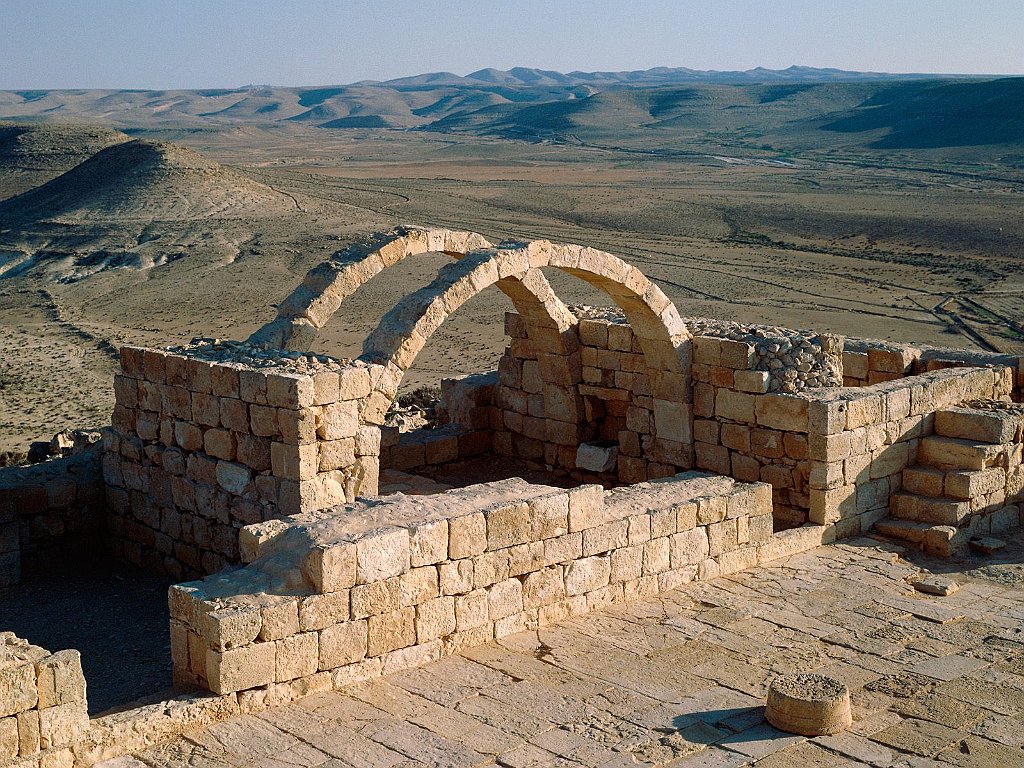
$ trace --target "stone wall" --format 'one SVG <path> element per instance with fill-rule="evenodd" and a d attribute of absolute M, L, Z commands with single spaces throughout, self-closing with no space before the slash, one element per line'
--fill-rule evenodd
<path fill-rule="evenodd" d="M 103 465 L 107 494 L 109 531 L 115 554 L 135 564 L 179 578 L 214 572 L 238 560 L 238 532 L 243 526 L 285 514 L 329 507 L 354 496 L 357 487 L 368 495 L 377 492 L 379 429 L 360 429 L 358 402 L 371 392 L 368 367 L 331 360 L 270 355 L 256 357 L 240 345 L 204 343 L 174 352 L 124 347 L 121 354 L 121 372 L 114 380 L 116 402 Z"/>
<path fill-rule="evenodd" d="M 89 727 L 86 699 L 85 681 L 78 651 L 68 650 L 52 653 L 16 637 L 11 632 L 0 632 L 0 764 L 17 768 L 36 768 L 52 766 L 71 766 L 74 760 L 71 748 L 83 739 Z"/>
<path fill-rule="evenodd" d="M 7 574 L 12 574 L 11 564 L 19 558 L 22 572 L 54 571 L 81 564 L 98 556 L 101 551 L 105 528 L 104 511 L 104 491 L 101 467 L 102 445 L 94 444 L 80 453 L 35 464 L 0 469 L 0 575 L 5 571 L 4 563 L 8 563 Z M 19 556 L 11 554 L 16 550 L 21 551 Z"/>
<path fill-rule="evenodd" d="M 564 378 L 568 383 L 554 396 L 544 377 L 545 362 L 527 335 L 527 327 L 515 313 L 506 314 L 506 333 L 511 340 L 498 365 L 499 382 L 495 395 L 494 452 L 515 457 L 564 473 L 580 481 L 598 481 L 608 485 L 637 482 L 666 476 L 693 467 L 691 392 L 689 376 L 650 367 L 641 342 L 628 325 L 618 319 L 581 317 L 578 324 L 579 350 L 567 363 Z M 611 467 L 603 472 L 578 466 L 577 457 L 580 443 L 615 442 L 617 451 Z"/>
<path fill-rule="evenodd" d="M 380 470 L 393 469 L 403 471 L 421 471 L 426 472 L 491 452 L 492 440 L 491 431 L 484 429 L 466 430 L 456 423 L 432 428 L 424 428 L 401 433 L 395 427 L 381 427 Z"/>
<path fill-rule="evenodd" d="M 810 460 L 810 521 L 820 524 L 837 524 L 839 536 L 852 535 L 866 530 L 888 513 L 890 494 L 900 489 L 903 469 L 915 462 L 920 439 L 933 433 L 935 411 L 974 399 L 1008 399 L 1013 387 L 1013 370 L 1008 368 L 958 368 L 939 370 L 859 388 L 823 390 L 808 403 L 808 453 Z"/>
<path fill-rule="evenodd" d="M 758 362 L 754 345 L 749 342 L 705 337 L 694 337 L 694 428 L 697 467 L 745 481 L 764 481 L 772 486 L 776 521 L 782 526 L 794 526 L 807 522 L 809 509 L 808 482 L 810 467 L 808 459 L 808 389 L 799 395 L 767 392 L 768 372 L 753 368 Z"/>
<path fill-rule="evenodd" d="M 462 648 L 627 600 L 646 597 L 694 579 L 717 576 L 821 542 L 821 536 L 773 542 L 769 488 L 763 484 L 749 485 L 697 473 L 605 492 L 596 484 L 565 490 L 513 480 L 465 488 L 430 497 L 383 499 L 251 526 L 242 533 L 247 567 L 171 588 L 172 640 L 176 679 L 220 693 L 247 691 L 246 697 L 279 697 L 335 687 L 427 662 Z"/>
<path fill-rule="evenodd" d="M 930 371 L 953 367 L 1004 366 L 1014 369 L 1014 396 L 1019 402 L 1024 386 L 1024 356 L 971 350 L 914 345 L 888 341 L 868 339 L 846 338 L 843 354 L 843 385 L 849 387 L 859 387 L 893 380 Z"/>

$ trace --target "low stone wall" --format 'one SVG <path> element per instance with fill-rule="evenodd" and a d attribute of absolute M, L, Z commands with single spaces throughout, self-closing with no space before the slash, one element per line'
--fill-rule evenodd
<path fill-rule="evenodd" d="M 888 513 L 890 494 L 900 489 L 903 469 L 915 462 L 920 439 L 933 433 L 935 411 L 970 400 L 1008 398 L 1013 388 L 1013 371 L 1008 368 L 958 368 L 932 371 L 915 376 L 863 387 L 820 391 L 808 404 L 808 453 L 810 460 L 810 521 L 820 524 L 836 524 L 840 538 L 864 531 Z"/>
<path fill-rule="evenodd" d="M 238 692 L 242 707 L 247 698 L 281 698 L 343 685 L 430 661 L 460 648 L 551 623 L 629 599 L 646 597 L 689 581 L 737 571 L 759 561 L 780 556 L 794 545 L 773 543 L 769 487 L 739 484 L 729 479 L 692 474 L 606 492 L 594 485 L 565 490 L 512 480 L 461 489 L 430 497 L 383 499 L 251 526 L 243 531 L 243 550 L 249 566 L 171 588 L 171 631 L 176 680 L 224 694 Z M 812 539 L 793 539 L 797 546 L 815 546 L 823 541 L 820 532 Z"/>
<path fill-rule="evenodd" d="M 281 515 L 329 507 L 354 496 L 357 485 L 362 493 L 375 494 L 378 472 L 379 430 L 359 428 L 357 401 L 370 393 L 369 369 L 324 358 L 299 364 L 290 357 L 269 354 L 255 359 L 248 351 L 221 344 L 204 344 L 175 352 L 123 347 L 120 373 L 115 379 L 116 403 L 102 468 L 107 486 L 110 534 L 115 555 L 151 570 L 180 578 L 215 572 L 238 560 L 238 532 L 243 526 Z"/>
<path fill-rule="evenodd" d="M 0 469 L 0 586 L 17 583 L 20 572 L 34 572 L 60 570 L 95 558 L 102 550 L 104 530 L 104 492 L 101 465 L 102 446 L 96 443 L 78 454 L 37 464 Z"/>
<path fill-rule="evenodd" d="M 71 748 L 82 740 L 89 728 L 85 683 L 78 651 L 68 650 L 52 653 L 16 637 L 11 632 L 0 632 L 0 763 L 13 768 L 48 768 L 52 766 L 71 766 L 74 760 Z"/>
<path fill-rule="evenodd" d="M 439 427 L 419 429 L 401 433 L 395 427 L 381 427 L 380 470 L 393 469 L 403 471 L 420 471 L 429 472 L 433 469 L 466 460 L 479 455 L 490 453 L 492 449 L 492 433 L 485 429 L 466 431 L 459 425 L 452 424 Z"/>
<path fill-rule="evenodd" d="M 1005 366 L 1014 370 L 1014 384 L 1013 395 L 1019 402 L 1024 388 L 1024 356 L 1019 355 L 950 348 L 943 348 L 870 339 L 846 338 L 843 354 L 843 385 L 849 387 L 862 387 L 930 371 L 953 367 Z"/>

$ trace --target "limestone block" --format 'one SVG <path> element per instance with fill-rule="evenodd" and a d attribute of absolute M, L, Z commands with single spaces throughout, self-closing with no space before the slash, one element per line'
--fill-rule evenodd
<path fill-rule="evenodd" d="M 635 545 L 615 550 L 610 553 L 611 568 L 610 575 L 610 583 L 619 584 L 639 579 L 643 572 L 643 545 Z"/>
<path fill-rule="evenodd" d="M 473 563 L 471 559 L 462 559 L 441 563 L 438 567 L 440 593 L 444 595 L 458 595 L 467 593 L 473 590 L 473 578 L 474 574 Z"/>
<path fill-rule="evenodd" d="M 945 495 L 958 499 L 969 500 L 1003 490 L 1006 485 L 1006 473 L 1004 469 L 998 467 L 989 469 L 969 471 L 956 471 L 950 472 L 945 475 L 944 487 Z M 942 494 L 931 494 L 937 496 Z"/>
<path fill-rule="evenodd" d="M 252 472 L 249 468 L 237 463 L 226 461 L 218 461 L 216 465 L 216 479 L 219 486 L 229 493 L 240 495 L 244 493 L 252 478 Z"/>
<path fill-rule="evenodd" d="M 808 454 L 811 460 L 832 462 L 847 458 L 853 453 L 852 438 L 852 432 L 844 432 L 822 435 L 811 433 L 808 439 Z"/>
<path fill-rule="evenodd" d="M 30 661 L 22 664 L 0 668 L 0 717 L 16 714 L 35 707 L 37 703 L 36 669 Z"/>
<path fill-rule="evenodd" d="M 258 638 L 265 641 L 279 640 L 299 632 L 298 608 L 298 599 L 290 597 L 268 598 L 268 603 L 261 607 L 261 626 Z"/>
<path fill-rule="evenodd" d="M 220 397 L 220 423 L 226 428 L 234 432 L 238 432 L 249 433 L 249 408 L 242 400 L 232 397 Z"/>
<path fill-rule="evenodd" d="M 533 538 L 533 519 L 530 507 L 527 502 L 511 502 L 485 511 L 487 538 L 487 549 L 492 550 L 504 548 L 525 543 Z"/>
<path fill-rule="evenodd" d="M 474 577 L 473 581 L 474 587 L 485 587 L 509 578 L 509 550 L 503 549 L 501 550 L 487 552 L 473 558 L 474 566 Z"/>
<path fill-rule="evenodd" d="M 487 526 L 484 514 L 480 512 L 449 518 L 449 534 L 448 553 L 450 559 L 456 560 L 482 554 L 487 548 Z"/>
<path fill-rule="evenodd" d="M 701 562 L 709 553 L 709 543 L 708 528 L 699 527 L 691 530 L 674 534 L 669 537 L 671 568 L 676 569 Z M 720 522 L 713 525 L 722 525 Z M 732 528 L 735 530 L 735 523 Z"/>
<path fill-rule="evenodd" d="M 415 617 L 416 609 L 412 607 L 406 607 L 398 610 L 376 615 L 371 615 L 368 619 L 368 633 L 367 656 L 378 656 L 391 651 L 410 646 L 416 643 Z"/>
<path fill-rule="evenodd" d="M 283 442 L 294 445 L 313 443 L 317 440 L 316 430 L 318 409 L 312 408 L 297 410 L 279 409 L 277 413 L 277 421 L 281 436 Z"/>
<path fill-rule="evenodd" d="M 628 519 L 615 520 L 583 531 L 583 556 L 586 557 L 605 552 L 628 545 Z"/>
<path fill-rule="evenodd" d="M 443 596 L 426 601 L 416 606 L 416 617 L 415 622 L 417 643 L 422 644 L 454 633 L 456 628 L 455 597 Z"/>
<path fill-rule="evenodd" d="M 809 518 L 812 522 L 822 525 L 833 523 L 842 518 L 857 514 L 856 495 L 856 485 L 843 485 L 832 489 L 825 490 L 811 489 Z"/>
<path fill-rule="evenodd" d="M 522 584 L 518 579 L 510 578 L 493 584 L 487 591 L 488 595 L 488 616 L 492 622 L 518 613 L 523 611 L 523 589 Z"/>
<path fill-rule="evenodd" d="M 485 626 L 490 621 L 488 610 L 489 601 L 488 590 L 478 589 L 463 595 L 455 597 L 454 602 L 457 630 L 461 632 Z"/>
<path fill-rule="evenodd" d="M 769 373 L 766 371 L 744 370 L 737 370 L 732 373 L 733 379 L 732 387 L 742 392 L 747 392 L 755 394 L 764 394 L 768 392 L 769 378 Z"/>
<path fill-rule="evenodd" d="M 689 403 L 656 399 L 653 402 L 653 412 L 655 431 L 658 437 L 682 443 L 691 443 L 693 439 L 692 423 L 693 417 Z"/>
<path fill-rule="evenodd" d="M 808 403 L 808 431 L 813 435 L 829 435 L 843 432 L 846 428 L 848 400 L 844 399 L 837 399 L 833 400 L 813 400 Z"/>
<path fill-rule="evenodd" d="M 1017 440 L 1021 425 L 1020 417 L 1013 418 L 1006 413 L 978 411 L 962 408 L 948 408 L 937 411 L 935 415 L 935 433 L 946 437 L 966 439 L 979 442 L 996 443 L 1010 443 Z"/>
<path fill-rule="evenodd" d="M 537 570 L 545 566 L 544 553 L 544 541 L 533 541 L 526 544 L 512 547 L 507 550 L 508 556 L 508 576 L 519 576 Z"/>
<path fill-rule="evenodd" d="M 381 449 L 381 442 L 382 436 L 380 427 L 371 426 L 361 426 L 358 431 L 355 438 L 355 451 L 358 456 L 379 456 Z"/>
<path fill-rule="evenodd" d="M 336 440 L 355 437 L 359 430 L 359 424 L 357 404 L 355 401 L 341 401 L 322 407 L 320 414 L 320 418 L 317 425 L 317 433 L 320 438 L 327 440 Z"/>
<path fill-rule="evenodd" d="M 598 485 L 585 485 L 569 490 L 568 495 L 569 507 L 568 514 L 569 532 L 575 532 L 600 525 L 607 521 L 607 513 L 604 502 L 604 495 L 603 488 Z"/>
<path fill-rule="evenodd" d="M 568 532 L 569 506 L 569 496 L 565 491 L 531 499 L 529 503 L 535 536 L 539 539 L 547 539 L 561 536 Z"/>
<path fill-rule="evenodd" d="M 331 626 L 324 629 L 319 635 L 319 670 L 327 670 L 337 668 L 360 661 L 366 656 L 368 644 L 368 622 L 364 620 L 357 620 Z"/>
<path fill-rule="evenodd" d="M 282 682 L 314 674 L 318 670 L 319 656 L 319 638 L 317 632 L 306 632 L 289 636 L 276 642 L 275 681 Z"/>
<path fill-rule="evenodd" d="M 717 390 L 714 400 L 714 413 L 717 418 L 722 418 L 744 423 L 753 423 L 755 419 L 755 398 L 750 394 L 736 392 L 725 388 Z"/>
<path fill-rule="evenodd" d="M 869 348 L 867 352 L 868 370 L 902 374 L 907 372 L 915 359 L 920 355 L 920 350 L 910 347 L 900 347 L 898 348 Z"/>
<path fill-rule="evenodd" d="M 763 544 L 772 538 L 774 522 L 771 513 L 749 517 L 747 525 L 747 533 L 748 543 L 752 545 L 758 545 Z"/>
<path fill-rule="evenodd" d="M 412 569 L 398 577 L 399 581 L 400 605 L 404 607 L 422 603 L 439 596 L 439 585 L 438 570 L 431 566 L 425 566 Z"/>
<path fill-rule="evenodd" d="M 584 558 L 570 562 L 566 569 L 565 578 L 566 594 L 570 596 L 580 595 L 592 591 L 609 583 L 611 567 L 610 558 L 606 556 L 598 556 Z"/>
<path fill-rule="evenodd" d="M 304 575 L 318 592 L 323 593 L 333 592 L 354 586 L 356 582 L 356 546 L 348 541 L 325 546 L 318 546 L 311 549 L 300 565 Z"/>
<path fill-rule="evenodd" d="M 214 693 L 223 694 L 272 683 L 276 673 L 276 645 L 272 643 L 253 643 L 241 647 L 223 651 L 208 649 L 206 653 L 206 682 Z"/>
<path fill-rule="evenodd" d="M 565 563 L 582 557 L 582 532 L 576 532 L 544 540 L 544 563 L 549 566 L 559 563 Z"/>
<path fill-rule="evenodd" d="M 79 742 L 89 729 L 89 719 L 84 701 L 59 705 L 39 710 L 39 721 L 40 747 L 43 751 L 53 749 L 65 748 L 73 746 Z"/>
<path fill-rule="evenodd" d="M 325 629 L 333 625 L 347 622 L 350 617 L 350 590 L 342 590 L 326 594 L 316 594 L 303 597 L 299 604 L 299 627 L 302 632 L 307 632 Z"/>
<path fill-rule="evenodd" d="M 618 445 L 606 445 L 591 443 L 581 443 L 577 449 L 575 467 L 593 472 L 608 472 L 615 468 L 618 455 Z"/>
<path fill-rule="evenodd" d="M 278 424 L 278 410 L 272 407 L 259 405 L 252 405 L 249 407 L 251 432 L 255 435 L 265 437 L 275 437 L 280 435 L 280 428 Z"/>
<path fill-rule="evenodd" d="M 310 376 L 299 374 L 275 373 L 267 377 L 267 403 L 272 406 L 294 410 L 312 406 L 315 398 L 315 389 L 313 380 Z"/>
<path fill-rule="evenodd" d="M 13 761 L 19 754 L 20 740 L 20 736 L 18 724 L 19 720 L 18 717 L 12 716 L 0 718 L 0 760 L 3 760 L 5 765 L 9 765 L 9 761 Z"/>
<path fill-rule="evenodd" d="M 29 757 L 38 754 L 40 750 L 40 723 L 38 711 L 30 710 L 16 715 L 18 734 L 17 732 L 19 754 L 23 757 Z"/>
<path fill-rule="evenodd" d="M 205 641 L 213 648 L 221 651 L 249 644 L 259 636 L 262 625 L 262 612 L 259 607 L 254 605 L 235 604 L 226 606 L 207 612 L 205 610 L 198 613 L 196 630 L 200 631 Z"/>
<path fill-rule="evenodd" d="M 910 443 L 903 442 L 881 447 L 871 453 L 870 472 L 870 478 L 875 479 L 901 473 L 910 462 Z"/>
<path fill-rule="evenodd" d="M 732 341 L 723 339 L 719 342 L 721 351 L 720 356 L 720 365 L 737 370 L 746 370 L 752 368 L 756 361 L 756 350 L 753 345 L 745 342 Z"/>
<path fill-rule="evenodd" d="M 351 614 L 354 619 L 362 619 L 374 614 L 395 611 L 401 607 L 401 594 L 400 581 L 398 577 L 393 578 L 353 587 L 350 593 L 351 601 Z"/>
<path fill-rule="evenodd" d="M 410 542 L 410 566 L 415 567 L 438 563 L 447 558 L 448 554 L 448 521 L 443 519 L 419 522 L 409 526 Z"/>
<path fill-rule="evenodd" d="M 356 543 L 356 584 L 364 584 L 381 580 L 404 573 L 410 569 L 410 537 L 407 529 L 381 528 L 362 534 Z"/>
<path fill-rule="evenodd" d="M 524 609 L 528 611 L 560 601 L 566 597 L 563 570 L 559 565 L 542 569 L 529 573 L 523 581 L 522 599 Z"/>
<path fill-rule="evenodd" d="M 725 518 L 728 512 L 728 502 L 726 498 L 722 496 L 711 496 L 698 499 L 697 519 L 696 520 L 697 525 L 704 526 L 714 523 L 719 522 Z"/>

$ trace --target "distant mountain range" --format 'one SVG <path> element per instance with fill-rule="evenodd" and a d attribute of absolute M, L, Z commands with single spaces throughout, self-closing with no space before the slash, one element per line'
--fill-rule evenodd
<path fill-rule="evenodd" d="M 86 122 L 110 126 L 136 134 L 165 129 L 221 128 L 238 125 L 303 125 L 330 130 L 359 129 L 414 129 L 540 141 L 614 145 L 618 147 L 679 147 L 696 142 L 780 151 L 808 148 L 915 149 L 981 146 L 1024 147 L 1024 78 L 858 72 L 794 66 L 784 70 L 755 69 L 743 72 L 704 71 L 665 67 L 633 72 L 558 72 L 531 68 L 483 69 L 465 76 L 442 72 L 390 80 L 317 87 L 250 86 L 234 89 L 180 90 L 60 90 L 0 91 L 0 119 L 35 122 Z"/>

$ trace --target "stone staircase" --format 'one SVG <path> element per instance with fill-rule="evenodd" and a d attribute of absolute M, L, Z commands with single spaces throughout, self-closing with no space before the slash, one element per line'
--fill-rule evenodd
<path fill-rule="evenodd" d="M 949 557 L 973 541 L 980 542 L 988 537 L 1016 529 L 1024 522 L 1024 466 L 1022 456 L 1024 434 L 1024 405 L 994 401 L 973 401 L 961 406 L 941 410 L 935 413 L 934 433 L 921 439 L 917 453 L 917 463 L 902 472 L 902 489 L 890 497 L 890 516 L 874 525 L 877 533 L 917 544 L 930 553 Z"/>

